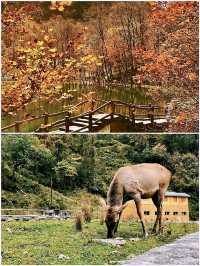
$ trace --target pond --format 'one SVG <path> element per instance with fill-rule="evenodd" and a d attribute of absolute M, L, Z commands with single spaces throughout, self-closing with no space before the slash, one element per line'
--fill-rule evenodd
<path fill-rule="evenodd" d="M 26 105 L 25 109 L 17 111 L 15 116 L 8 114 L 2 114 L 2 127 L 4 127 L 18 121 L 37 116 L 44 114 L 46 112 L 50 113 L 54 113 L 62 111 L 71 105 L 75 105 L 81 101 L 82 96 L 92 91 L 96 93 L 98 99 L 107 101 L 111 100 L 120 100 L 128 103 L 137 104 L 146 104 L 153 103 L 153 100 L 149 97 L 147 97 L 145 92 L 146 88 L 130 87 L 121 85 L 106 87 L 107 88 L 89 86 L 85 86 L 78 84 L 66 84 L 63 89 L 63 93 L 67 93 L 71 96 L 68 100 L 61 97 L 50 102 L 48 100 L 40 99 L 34 99 L 33 101 Z M 28 132 L 33 131 L 40 125 L 42 121 L 37 120 L 23 126 L 24 127 L 20 131 Z M 51 122 L 64 118 L 64 114 L 59 117 L 56 117 L 51 120 Z M 13 129 L 9 129 L 10 132 L 14 131 Z"/>

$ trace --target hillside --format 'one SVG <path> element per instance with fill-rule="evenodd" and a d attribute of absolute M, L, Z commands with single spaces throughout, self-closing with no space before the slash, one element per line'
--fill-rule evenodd
<path fill-rule="evenodd" d="M 52 200 L 53 204 L 51 205 L 51 189 L 40 184 L 37 184 L 38 190 L 34 193 L 26 193 L 22 191 L 15 193 L 3 190 L 1 194 L 2 196 L 2 208 L 17 208 L 42 209 L 51 208 L 68 210 L 69 212 L 73 214 L 82 208 L 86 204 L 90 206 L 94 210 L 100 207 L 99 196 L 94 195 L 83 190 L 76 191 L 76 193 L 72 192 L 69 192 L 64 195 L 55 190 L 52 190 Z"/>
<path fill-rule="evenodd" d="M 98 195 L 105 198 L 109 185 L 116 170 L 124 165 L 148 162 L 149 163 L 158 163 L 166 167 L 172 172 L 173 178 L 168 190 L 187 193 L 191 196 L 189 201 L 190 207 L 190 215 L 192 219 L 198 219 L 198 135 L 89 135 L 66 135 L 60 136 L 56 135 L 48 136 L 3 136 L 2 138 L 2 206 L 8 207 L 53 208 L 68 208 L 80 206 L 81 202 L 86 205 L 91 204 L 98 205 Z M 51 184 L 53 191 L 53 201 L 51 207 L 50 194 L 50 190 Z"/>

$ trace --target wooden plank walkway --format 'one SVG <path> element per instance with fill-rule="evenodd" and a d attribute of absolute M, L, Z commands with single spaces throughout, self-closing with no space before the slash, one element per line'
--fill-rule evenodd
<path fill-rule="evenodd" d="M 89 132 L 89 115 L 85 115 L 81 117 L 80 117 L 75 120 L 72 120 L 71 124 L 69 127 L 69 132 L 75 132 L 84 133 Z M 93 131 L 97 131 L 105 125 L 105 122 L 110 122 L 111 118 L 110 119 L 110 114 L 104 113 L 100 114 L 96 114 L 92 116 L 92 129 Z M 60 131 L 65 132 L 65 127 L 63 126 L 59 128 Z M 116 118 L 120 116 L 114 115 L 113 118 Z"/>
<path fill-rule="evenodd" d="M 58 113 L 50 114 L 46 113 L 39 117 L 21 121 L 17 121 L 13 124 L 2 128 L 2 132 L 12 128 L 14 128 L 16 132 L 21 132 L 20 127 L 23 123 L 28 122 L 29 123 L 38 119 L 43 119 L 43 122 L 40 126 L 35 132 L 68 133 L 77 133 L 98 132 L 107 125 L 118 119 L 124 120 L 128 121 L 131 125 L 131 127 L 143 125 L 141 128 L 149 125 L 159 127 L 159 125 L 168 124 L 172 121 L 172 117 L 167 113 L 165 108 L 150 104 L 148 105 L 137 105 L 120 101 L 118 100 L 108 102 L 95 99 L 88 101 L 84 101 L 72 107 L 72 110 L 75 110 L 77 114 L 77 109 L 80 108 L 79 114 L 75 115 L 67 110 Z M 60 115 L 65 116 L 63 119 L 57 120 L 54 122 L 50 123 L 49 119 L 53 117 L 59 116 Z M 85 108 L 88 103 L 90 107 Z"/>

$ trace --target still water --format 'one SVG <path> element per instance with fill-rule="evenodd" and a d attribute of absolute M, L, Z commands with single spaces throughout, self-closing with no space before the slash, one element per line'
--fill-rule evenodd
<path fill-rule="evenodd" d="M 75 105 L 81 101 L 83 96 L 92 91 L 96 93 L 96 98 L 107 101 L 112 100 L 120 100 L 128 103 L 139 104 L 144 104 L 153 103 L 152 99 L 146 96 L 145 88 L 141 88 L 133 87 L 134 88 L 119 86 L 115 86 L 104 88 L 89 86 L 82 86 L 78 84 L 72 85 L 65 85 L 63 92 L 71 95 L 70 99 L 66 99 L 59 97 L 53 101 L 49 102 L 48 100 L 38 99 L 34 99 L 31 103 L 27 104 L 24 110 L 17 111 L 15 116 L 7 114 L 2 114 L 2 127 L 9 125 L 17 121 L 23 120 L 23 119 L 44 114 L 46 112 L 50 113 L 54 113 L 62 111 L 67 108 L 67 106 L 71 105 Z M 33 131 L 43 122 L 38 120 L 30 123 L 29 125 L 24 125 L 20 131 L 28 132 Z M 64 118 L 64 115 L 59 117 L 55 117 L 51 122 Z M 13 131 L 13 128 L 8 131 Z"/>

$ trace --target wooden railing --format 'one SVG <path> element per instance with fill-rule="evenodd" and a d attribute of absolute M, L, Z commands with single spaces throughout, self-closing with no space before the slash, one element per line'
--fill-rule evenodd
<path fill-rule="evenodd" d="M 15 121 L 14 123 L 7 126 L 1 128 L 2 132 L 4 132 L 9 129 L 14 129 L 15 132 L 20 132 L 20 126 L 27 123 L 30 124 L 30 122 L 33 122 L 41 119 L 42 120 L 43 118 L 43 123 L 44 127 L 49 124 L 49 118 L 52 118 L 61 115 L 68 115 L 69 113 L 69 109 L 66 109 L 66 110 L 55 113 L 47 113 L 47 112 L 39 116 L 34 117 L 32 118 L 26 119 L 19 121 Z M 84 100 L 86 101 L 82 101 L 76 105 L 72 107 L 72 110 L 76 110 L 77 108 L 82 107 L 87 103 L 88 103 L 88 100 Z M 56 123 L 58 122 L 57 120 Z"/>
<path fill-rule="evenodd" d="M 53 114 L 46 113 L 40 116 L 21 121 L 17 121 L 13 124 L 2 128 L 2 131 L 4 131 L 14 127 L 15 132 L 20 132 L 20 125 L 24 123 L 34 121 L 38 119 L 44 119 L 40 126 L 35 132 L 48 132 L 56 129 L 60 127 L 65 127 L 65 132 L 69 132 L 69 128 L 73 123 L 76 119 L 88 116 L 88 125 L 72 132 L 79 132 L 87 128 L 88 128 L 89 132 L 93 132 L 93 115 L 101 113 L 106 113 L 102 118 L 96 119 L 95 123 L 105 120 L 105 118 L 110 117 L 111 121 L 114 117 L 114 115 L 121 117 L 126 117 L 131 119 L 133 126 L 136 120 L 141 119 L 145 120 L 146 119 L 150 120 L 151 124 L 154 124 L 155 119 L 162 118 L 166 117 L 166 113 L 165 108 L 150 104 L 148 105 L 137 105 L 124 102 L 119 100 L 109 101 L 103 101 L 98 99 L 94 99 L 90 101 L 86 100 L 72 107 L 72 112 L 69 111 L 69 109 L 56 113 L 51 113 Z M 59 116 L 60 115 L 66 115 L 63 119 L 58 120 L 54 122 L 50 122 L 49 119 L 53 117 Z M 78 107 L 84 107 L 87 103 L 91 104 L 88 111 L 87 108 L 83 108 L 77 112 Z M 72 115 L 72 113 L 75 114 L 77 113 L 77 115 Z"/>
<path fill-rule="evenodd" d="M 112 120 L 114 117 L 114 115 L 130 118 L 133 124 L 135 124 L 136 119 L 149 119 L 153 125 L 155 119 L 158 118 L 164 118 L 165 116 L 164 108 L 160 108 L 159 106 L 151 105 L 135 105 L 127 103 L 120 101 L 107 101 L 109 102 L 104 102 L 103 105 L 99 106 L 94 110 L 88 111 L 77 116 L 67 116 L 63 119 L 56 122 L 50 125 L 44 126 L 38 130 L 40 131 L 38 132 L 48 132 L 54 128 L 61 127 L 65 126 L 65 132 L 69 132 L 69 129 L 72 124 L 79 118 L 85 117 L 88 116 L 88 125 L 85 126 L 73 131 L 75 133 L 77 133 L 84 130 L 84 129 L 88 129 L 89 133 L 94 131 L 93 122 L 93 115 L 101 113 L 105 113 L 105 114 L 102 118 L 96 119 L 95 118 L 95 123 L 100 122 L 104 120 L 108 117 Z M 155 114 L 155 110 L 162 110 L 162 114 Z M 137 114 L 137 111 L 140 111 L 140 114 Z M 122 110 L 122 107 L 126 109 L 127 110 Z M 120 107 L 120 110 L 117 110 L 118 107 Z"/>

